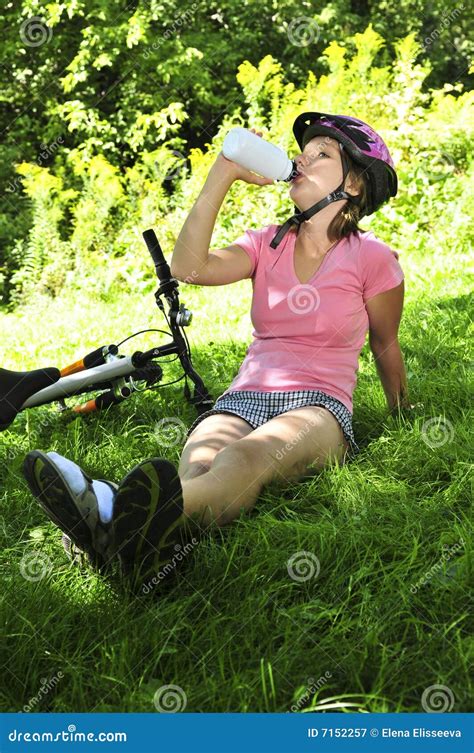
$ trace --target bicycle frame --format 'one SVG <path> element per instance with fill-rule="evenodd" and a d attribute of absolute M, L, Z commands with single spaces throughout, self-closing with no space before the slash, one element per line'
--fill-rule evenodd
<path fill-rule="evenodd" d="M 22 409 L 35 407 L 62 400 L 65 398 L 80 394 L 89 386 L 96 385 L 114 380 L 120 377 L 132 375 L 135 370 L 132 361 L 132 357 L 126 357 L 95 367 L 87 369 L 85 373 L 82 371 L 62 377 L 58 382 L 45 388 L 26 400 L 22 407 Z"/>
<path fill-rule="evenodd" d="M 171 274 L 159 243 L 153 230 L 146 230 L 143 236 L 153 260 L 160 285 L 155 294 L 156 303 L 166 318 L 162 295 L 166 298 L 169 305 L 169 324 L 173 341 L 144 352 L 137 351 L 131 356 L 120 356 L 116 345 L 103 346 L 62 370 L 60 379 L 55 383 L 41 390 L 30 397 L 21 405 L 21 410 L 36 407 L 58 401 L 64 404 L 66 398 L 89 392 L 98 392 L 108 386 L 109 390 L 84 404 L 73 408 L 76 413 L 89 413 L 121 402 L 139 389 L 134 383 L 133 379 L 155 382 L 161 380 L 162 368 L 155 363 L 156 359 L 176 353 L 183 368 L 185 378 L 189 377 L 195 385 L 193 398 L 185 381 L 184 392 L 186 400 L 195 406 L 198 414 L 210 409 L 214 402 L 201 378 L 192 365 L 190 348 L 180 329 L 190 324 L 193 314 L 179 302 L 178 289 L 179 283 Z"/>

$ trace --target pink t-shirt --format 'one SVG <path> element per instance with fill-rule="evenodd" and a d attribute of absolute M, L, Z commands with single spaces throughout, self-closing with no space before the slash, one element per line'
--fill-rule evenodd
<path fill-rule="evenodd" d="M 293 258 L 297 233 L 295 227 L 289 231 L 278 248 L 273 250 L 269 244 L 280 226 L 270 225 L 258 230 L 249 229 L 234 242 L 246 251 L 252 262 L 251 278 L 253 287 L 251 314 L 253 340 L 235 378 L 223 394 L 237 390 L 280 391 L 303 390 L 320 390 L 338 399 L 352 412 L 352 396 L 357 380 L 358 358 L 365 341 L 369 326 L 365 301 L 400 284 L 405 277 L 396 252 L 376 237 L 372 231 L 352 233 L 339 241 L 325 256 L 319 268 L 308 283 L 301 284 L 295 274 Z"/>

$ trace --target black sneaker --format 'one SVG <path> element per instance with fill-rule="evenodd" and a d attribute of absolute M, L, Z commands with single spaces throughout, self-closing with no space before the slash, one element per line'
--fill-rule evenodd
<path fill-rule="evenodd" d="M 73 542 L 67 534 L 62 533 L 61 542 L 67 557 L 69 558 L 74 565 L 81 567 L 88 565 L 94 566 L 94 563 L 88 554 Z"/>
<path fill-rule="evenodd" d="M 115 496 L 113 517 L 111 524 L 111 539 L 110 550 L 120 561 L 123 574 L 130 580 L 134 588 L 140 587 L 142 592 L 146 594 L 161 582 L 174 574 L 177 564 L 184 558 L 178 555 L 188 532 L 183 506 L 182 488 L 177 469 L 172 463 L 163 459 L 153 458 L 144 461 L 132 469 L 119 485 Z"/>
<path fill-rule="evenodd" d="M 23 471 L 30 489 L 49 518 L 63 531 L 71 545 L 65 546 L 65 536 L 62 541 L 66 551 L 74 552 L 72 559 L 77 559 L 78 555 L 87 557 L 90 563 L 97 567 L 102 567 L 108 558 L 109 526 L 100 521 L 97 499 L 92 486 L 92 479 L 81 470 L 85 488 L 79 493 L 73 490 L 61 469 L 54 461 L 55 452 L 47 454 L 36 450 L 29 453 L 24 460 Z M 118 487 L 110 481 L 103 481 L 115 491 Z"/>

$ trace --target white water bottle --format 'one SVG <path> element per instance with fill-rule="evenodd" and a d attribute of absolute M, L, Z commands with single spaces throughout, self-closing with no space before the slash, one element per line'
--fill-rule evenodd
<path fill-rule="evenodd" d="M 268 179 L 283 181 L 289 181 L 297 172 L 296 163 L 290 159 L 284 150 L 258 136 L 250 130 L 240 127 L 236 127 L 229 131 L 224 140 L 222 150 L 225 157 L 235 162 L 243 167 Z"/>

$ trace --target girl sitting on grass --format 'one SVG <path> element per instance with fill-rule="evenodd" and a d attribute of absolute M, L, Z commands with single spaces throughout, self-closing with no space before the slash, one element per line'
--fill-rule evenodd
<path fill-rule="evenodd" d="M 251 277 L 253 288 L 252 309 L 253 339 L 236 377 L 210 410 L 199 416 L 189 430 L 178 468 L 165 459 L 151 458 L 137 465 L 120 483 L 93 480 L 73 462 L 55 453 L 29 452 L 23 468 L 30 488 L 50 518 L 64 531 L 68 548 L 84 551 L 97 566 L 116 559 L 135 584 L 158 583 L 164 573 L 174 569 L 176 548 L 192 532 L 201 532 L 215 522 L 219 527 L 230 523 L 244 510 L 251 510 L 265 485 L 277 481 L 296 481 L 334 461 L 341 462 L 359 451 L 352 429 L 352 399 L 360 353 L 367 334 L 390 411 L 408 406 L 406 374 L 398 337 L 404 294 L 404 275 L 395 252 L 372 233 L 360 229 L 357 222 L 397 194 L 397 178 L 389 152 L 381 137 L 368 125 L 353 117 L 307 112 L 297 118 L 292 129 L 301 152 L 296 158 L 298 173 L 288 190 L 297 211 L 286 223 L 248 230 L 230 246 L 210 253 L 212 232 L 220 206 L 234 181 L 241 180 L 262 186 L 273 183 L 218 155 L 175 244 L 170 271 L 179 280 L 207 286 L 224 285 Z"/>

